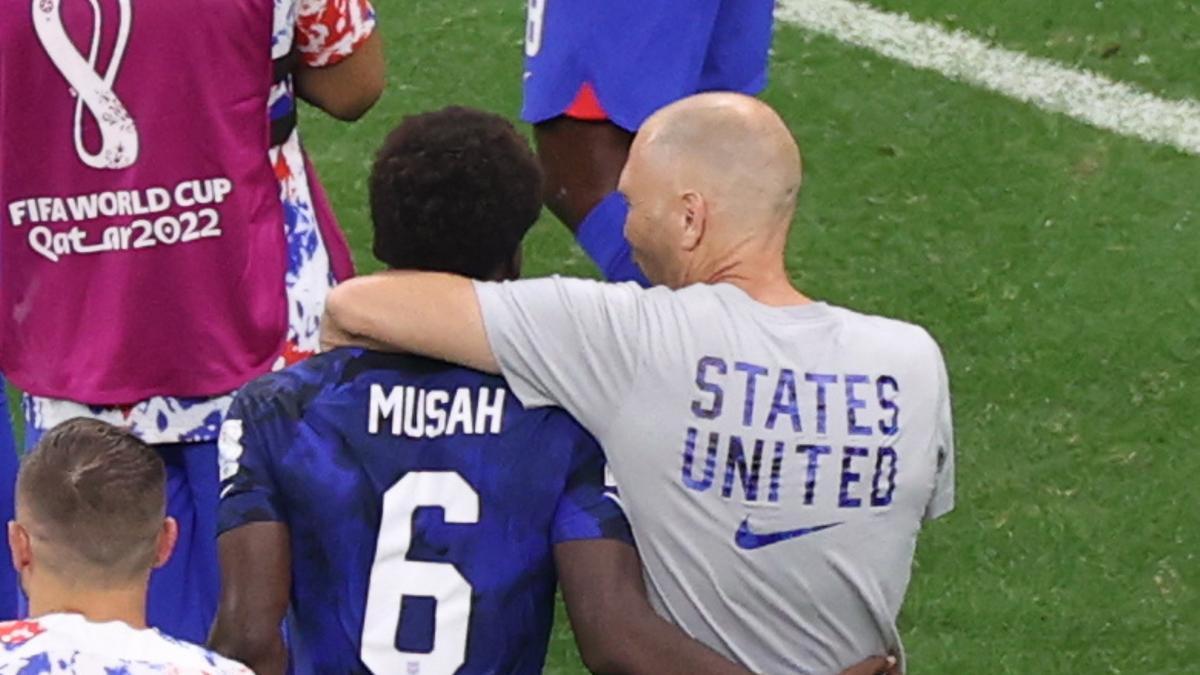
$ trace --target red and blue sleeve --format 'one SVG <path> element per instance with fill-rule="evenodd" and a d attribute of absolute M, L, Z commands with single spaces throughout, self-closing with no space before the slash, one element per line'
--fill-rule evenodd
<path fill-rule="evenodd" d="M 296 28 L 296 46 L 305 65 L 312 67 L 322 67 L 334 65 L 352 54 L 370 37 L 376 26 L 376 12 L 369 0 L 321 0 L 316 2 L 301 3 Z"/>

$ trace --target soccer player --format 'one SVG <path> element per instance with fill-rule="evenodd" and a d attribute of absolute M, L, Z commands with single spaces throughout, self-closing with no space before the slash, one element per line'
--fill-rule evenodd
<path fill-rule="evenodd" d="M 346 120 L 362 115 L 383 89 L 383 57 L 368 0 L 227 0 L 203 5 L 155 0 L 0 2 L 0 263 L 0 369 L 25 393 L 27 445 L 64 420 L 84 415 L 127 428 L 160 451 L 168 470 L 168 509 L 181 528 L 176 554 L 150 581 L 150 624 L 192 641 L 203 641 L 214 616 L 219 585 L 216 548 L 217 432 L 234 390 L 262 373 L 316 352 L 323 300 L 334 279 L 350 275 L 350 257 L 315 176 L 305 159 L 296 129 L 297 95 Z"/>
<path fill-rule="evenodd" d="M 147 627 L 145 611 L 147 590 L 152 568 L 166 563 L 179 534 L 176 522 L 165 514 L 166 468 L 155 450 L 130 433 L 96 420 L 80 418 L 63 423 L 42 437 L 36 451 L 27 456 L 19 473 L 16 520 L 7 523 L 12 562 L 29 597 L 31 619 L 0 623 L 0 673 L 47 675 L 54 673 L 210 673 L 214 675 L 250 675 L 248 668 L 192 644 L 183 643 Z"/>
<path fill-rule="evenodd" d="M 921 327 L 812 301 L 792 285 L 783 259 L 801 180 L 800 153 L 781 118 L 756 99 L 734 94 L 702 94 L 671 105 L 651 117 L 635 141 L 620 184 L 632 207 L 625 229 L 639 265 L 658 288 L 558 278 L 489 284 L 447 274 L 386 274 L 355 280 L 331 293 L 325 329 L 329 344 L 369 342 L 502 374 L 525 407 L 561 405 L 597 437 L 606 453 L 641 553 L 652 600 L 660 611 L 692 636 L 756 672 L 833 672 L 866 654 L 900 649 L 896 620 L 908 584 L 917 535 L 923 520 L 945 514 L 953 505 L 953 447 L 947 374 L 938 345 Z"/>
<path fill-rule="evenodd" d="M 569 0 L 528 0 L 523 119 L 533 125 L 539 156 L 546 174 L 546 202 L 554 213 L 576 236 L 580 244 L 610 280 L 647 282 L 628 255 L 628 245 L 619 234 L 628 209 L 622 196 L 614 192 L 633 137 L 651 113 L 681 98 L 704 91 L 733 91 L 754 95 L 766 86 L 774 7 L 774 0 L 608 0 L 604 2 L 573 2 Z"/>
<path fill-rule="evenodd" d="M 638 559 L 617 504 L 603 488 L 603 457 L 594 440 L 560 409 L 524 409 L 499 377 L 416 357 L 343 348 L 255 382 L 241 392 L 222 431 L 223 487 L 220 542 L 225 588 L 211 645 L 245 660 L 260 673 L 281 673 L 284 648 L 279 626 L 290 603 L 289 638 L 298 673 L 541 673 L 553 616 L 556 568 L 585 663 L 597 672 L 695 673 L 743 672 L 657 617 L 646 598 Z M 540 212 L 541 173 L 525 141 L 500 117 L 468 109 L 451 108 L 407 119 L 384 143 L 370 181 L 375 256 L 391 267 L 454 272 L 478 279 L 514 278 L 518 273 L 520 241 Z M 883 660 L 875 658 L 857 671 L 872 674 Z"/>

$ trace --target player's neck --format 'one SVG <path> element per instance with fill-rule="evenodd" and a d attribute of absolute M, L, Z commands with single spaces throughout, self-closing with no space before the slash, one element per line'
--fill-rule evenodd
<path fill-rule="evenodd" d="M 63 584 L 54 579 L 42 578 L 28 586 L 30 616 L 34 618 L 50 614 L 61 613 L 79 614 L 92 623 L 120 621 L 136 629 L 147 628 L 145 611 L 147 584 L 142 583 L 119 589 L 94 589 L 72 584 Z"/>
<path fill-rule="evenodd" d="M 759 303 L 774 307 L 782 307 L 809 304 L 812 300 L 794 287 L 781 260 L 777 255 L 745 255 L 733 257 L 713 266 L 711 273 L 705 275 L 707 282 L 713 284 L 728 283 L 737 287 Z"/>

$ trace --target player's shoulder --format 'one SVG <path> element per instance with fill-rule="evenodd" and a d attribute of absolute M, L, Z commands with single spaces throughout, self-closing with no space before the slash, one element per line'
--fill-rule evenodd
<path fill-rule="evenodd" d="M 15 655 L 41 649 L 42 644 L 46 642 L 48 638 L 43 637 L 47 632 L 47 627 L 41 622 L 35 619 L 21 620 L 0 622 L 0 654 Z M 8 659 L 4 659 L 3 663 L 8 663 Z M 0 668 L 1 673 L 4 668 Z"/>
<path fill-rule="evenodd" d="M 152 631 L 162 647 L 162 659 L 167 665 L 191 669 L 196 669 L 200 672 L 214 672 L 219 675 L 253 675 L 253 671 L 241 663 L 218 654 L 202 646 L 179 640 L 156 631 Z"/>
<path fill-rule="evenodd" d="M 563 409 L 556 407 L 545 407 L 533 409 L 526 409 L 522 407 L 524 414 L 533 417 L 543 436 L 549 439 L 555 439 L 572 443 L 594 443 L 593 437 L 576 419 Z"/>
<path fill-rule="evenodd" d="M 506 430 L 514 437 L 522 437 L 529 446 L 542 448 L 541 456 L 559 452 L 562 456 L 579 453 L 599 452 L 598 442 L 575 418 L 562 408 L 554 406 L 525 407 L 515 395 L 509 395 L 506 400 Z M 497 385 L 511 394 L 511 390 L 503 379 L 497 377 Z"/>
<path fill-rule="evenodd" d="M 645 288 L 632 281 L 618 282 L 553 274 L 549 276 L 496 282 L 476 282 L 477 287 L 510 288 L 523 288 L 532 292 L 555 293 L 567 299 L 576 299 L 581 296 L 604 296 L 634 298 L 648 295 L 657 289 L 666 290 L 659 287 Z"/>
<path fill-rule="evenodd" d="M 347 365 L 362 354 L 364 350 L 345 348 L 319 354 L 282 370 L 264 375 L 243 386 L 237 393 L 230 415 L 237 418 L 258 418 L 283 415 L 296 420 L 300 417 L 304 408 L 325 389 L 340 382 Z"/>
<path fill-rule="evenodd" d="M 830 305 L 830 309 L 839 317 L 843 332 L 857 343 L 863 343 L 876 352 L 887 354 L 895 358 L 910 359 L 928 359 L 940 362 L 943 357 L 938 342 L 926 328 L 916 323 L 890 317 L 859 312 L 848 308 Z"/>
<path fill-rule="evenodd" d="M 391 353 L 368 350 L 356 350 L 341 368 L 339 383 L 348 384 L 360 381 L 372 382 L 382 378 L 399 378 L 407 380 L 428 379 L 450 383 L 459 383 L 484 386 L 508 386 L 500 376 L 439 360 L 411 354 Z"/>
<path fill-rule="evenodd" d="M 152 629 L 136 629 L 119 622 L 93 623 L 78 615 L 57 614 L 35 619 L 0 623 L 0 674 L 15 673 L 38 675 L 57 672 L 73 672 L 68 668 L 55 667 L 62 662 L 88 668 L 95 667 L 97 671 L 135 674 L 145 672 L 207 672 L 216 675 L 249 675 L 253 673 L 246 666 L 196 645 L 176 640 Z"/>

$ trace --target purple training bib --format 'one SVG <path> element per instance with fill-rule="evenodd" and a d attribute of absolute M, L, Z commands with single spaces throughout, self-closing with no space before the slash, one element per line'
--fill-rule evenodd
<path fill-rule="evenodd" d="M 286 338 L 285 266 L 286 252 L 279 186 L 268 160 L 273 0 L 4 0 L 0 10 L 0 368 L 19 387 L 32 394 L 99 404 L 131 403 L 158 395 L 197 397 L 227 393 L 271 367 Z"/>

